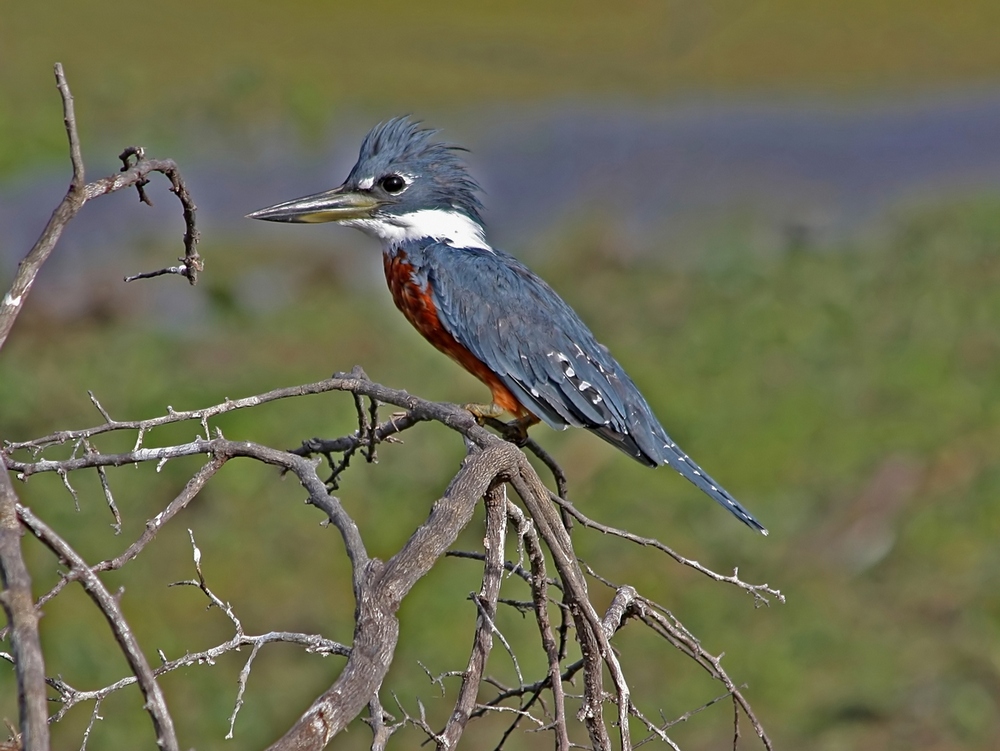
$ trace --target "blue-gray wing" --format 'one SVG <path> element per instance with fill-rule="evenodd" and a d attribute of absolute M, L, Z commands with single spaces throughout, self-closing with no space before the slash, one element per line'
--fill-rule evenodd
<path fill-rule="evenodd" d="M 525 408 L 557 430 L 570 426 L 587 428 L 622 451 L 650 466 L 669 465 L 751 528 L 766 534 L 766 530 L 738 501 L 677 446 L 662 427 L 632 380 L 571 308 L 550 287 L 516 259 L 502 252 L 482 249 L 457 249 L 440 243 L 423 249 L 423 268 L 442 327 L 492 370 Z"/>
<path fill-rule="evenodd" d="M 652 436 L 662 430 L 635 385 L 572 309 L 550 287 L 516 259 L 500 251 L 455 248 L 442 244 L 425 249 L 425 271 L 441 325 L 502 380 L 523 406 L 557 430 L 570 426 L 589 428 L 633 457 L 653 466 L 663 463 L 663 442 Z"/>

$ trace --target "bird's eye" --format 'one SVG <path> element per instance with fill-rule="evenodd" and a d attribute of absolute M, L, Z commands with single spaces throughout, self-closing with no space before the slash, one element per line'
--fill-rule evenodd
<path fill-rule="evenodd" d="M 379 182 L 380 186 L 388 193 L 393 194 L 401 192 L 406 186 L 406 181 L 399 175 L 393 173 L 382 178 Z"/>

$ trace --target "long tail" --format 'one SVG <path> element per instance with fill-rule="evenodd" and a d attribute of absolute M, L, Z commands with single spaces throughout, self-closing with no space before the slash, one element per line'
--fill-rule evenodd
<path fill-rule="evenodd" d="M 748 526 L 764 535 L 768 535 L 768 530 L 727 491 L 722 487 L 671 440 L 667 437 L 662 454 L 664 463 L 671 467 L 729 511 L 741 521 Z"/>

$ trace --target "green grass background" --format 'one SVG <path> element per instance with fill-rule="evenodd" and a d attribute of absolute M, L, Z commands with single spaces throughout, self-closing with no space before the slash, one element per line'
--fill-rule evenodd
<path fill-rule="evenodd" d="M 672 609 L 727 666 L 782 749 L 993 749 L 1000 746 L 1000 506 L 1000 421 L 1000 196 L 982 195 L 898 212 L 836 247 L 774 249 L 739 216 L 697 239 L 700 262 L 683 265 L 632 254 L 618 245 L 613 221 L 550 233 L 551 250 L 536 264 L 627 365 L 670 431 L 769 525 L 771 538 L 755 538 L 668 471 L 646 471 L 584 433 L 537 432 L 568 468 L 574 502 L 597 519 L 660 537 L 689 557 L 782 588 L 789 604 L 755 611 L 748 597 L 677 567 L 655 553 L 580 533 L 579 553 L 614 580 L 631 582 Z M 673 97 L 814 98 L 854 107 L 885 98 L 995 86 L 1000 76 L 1000 6 L 990 2 L 730 2 L 530 3 L 5 3 L 0 10 L 0 172 L 12 181 L 67 160 L 50 65 L 63 61 L 75 93 L 85 145 L 144 142 L 163 154 L 205 133 L 244 135 L 292 123 L 303 146 L 319 142 L 335 116 L 416 110 L 435 122 L 480 108 L 582 101 L 660 103 Z M 295 304 L 264 311 L 242 304 L 237 280 L 248 266 L 275 262 L 269 248 L 240 247 L 214 236 L 203 244 L 209 267 L 199 288 L 172 285 L 178 299 L 200 296 L 208 313 L 195 326 L 165 326 L 117 308 L 67 323 L 29 305 L 0 358 L 0 435 L 11 440 L 99 422 L 85 394 L 91 388 L 115 417 L 133 419 L 316 379 L 360 363 L 374 379 L 433 399 L 481 399 L 482 388 L 418 339 L 375 286 L 360 284 L 342 255 L 288 250 Z M 193 577 L 187 527 L 196 533 L 209 583 L 236 607 L 248 631 L 301 628 L 349 642 L 353 604 L 340 544 L 291 480 L 251 464 L 232 462 L 132 566 L 108 578 L 143 643 L 172 657 L 228 639 L 230 626 L 194 589 L 165 589 L 165 583 Z M 164 678 L 183 747 L 258 749 L 289 724 L 334 675 L 340 663 L 279 646 L 261 652 L 233 741 L 223 741 L 244 653 Z M 372 466 L 354 465 L 339 493 L 377 556 L 390 555 L 425 516 L 461 460 L 462 444 L 440 426 L 420 426 Z M 80 511 L 55 477 L 39 476 L 17 489 L 91 561 L 116 553 L 176 494 L 198 461 L 114 471 L 110 479 L 126 519 L 122 538 L 114 537 L 95 476 L 76 478 Z M 446 560 L 402 608 L 404 638 L 388 682 L 412 712 L 418 695 L 439 720 L 448 707 L 417 666 L 418 659 L 434 673 L 463 667 L 474 611 L 464 596 L 478 586 L 473 564 Z M 49 668 L 83 689 L 113 681 L 126 672 L 102 621 L 79 591 L 69 591 L 46 608 L 42 626 Z M 619 635 L 635 693 L 650 714 L 679 715 L 720 692 L 693 667 L 631 628 Z M 332 395 L 278 404 L 218 420 L 226 435 L 280 446 L 351 430 L 353 405 Z M 91 748 L 135 748 L 153 743 L 136 691 L 106 701 Z M 728 748 L 732 712 L 721 703 L 674 731 L 684 750 Z M 532 624 L 505 613 L 503 627 L 518 643 L 525 673 L 540 675 Z M 24 541 L 39 592 L 56 580 L 56 565 L 37 542 Z M 55 731 L 58 747 L 77 747 L 90 707 L 75 709 Z M 17 716 L 11 672 L 0 668 L 0 714 Z M 153 431 L 151 443 L 190 440 L 196 425 Z M 367 748 L 368 731 L 358 724 L 334 747 Z M 172 237 L 148 248 L 155 265 L 176 252 Z M 522 735 L 508 748 L 549 748 L 546 735 Z M 489 671 L 511 681 L 509 661 L 497 650 Z M 495 742 L 501 722 L 493 719 L 476 731 Z M 460 544 L 473 549 L 482 534 L 473 527 Z M 108 451 L 131 443 L 124 437 L 99 443 Z M 332 245 L 362 240 L 331 232 Z"/>

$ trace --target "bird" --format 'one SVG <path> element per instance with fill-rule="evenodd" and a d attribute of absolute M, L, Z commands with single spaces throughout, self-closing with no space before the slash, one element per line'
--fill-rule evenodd
<path fill-rule="evenodd" d="M 364 137 L 357 162 L 341 186 L 248 213 L 248 218 L 277 222 L 337 224 L 355 228 L 381 241 L 385 278 L 396 306 L 421 335 L 486 385 L 493 396 L 491 405 L 466 405 L 479 420 L 508 413 L 515 417 L 510 426 L 526 439 L 528 428 L 542 421 L 557 430 L 582 426 L 646 466 L 668 465 L 751 528 L 767 536 L 766 528 L 677 445 L 664 429 L 634 382 L 576 313 L 545 281 L 512 255 L 488 244 L 479 187 L 460 156 L 467 149 L 436 139 L 438 132 L 407 115 L 380 122 Z"/>

